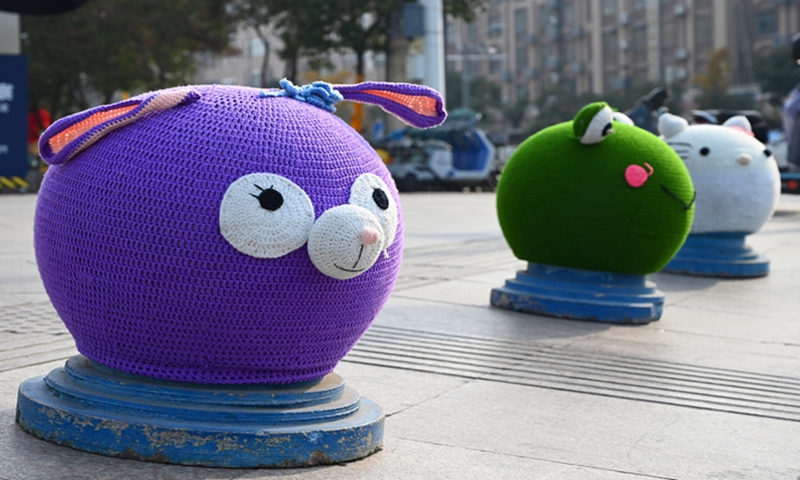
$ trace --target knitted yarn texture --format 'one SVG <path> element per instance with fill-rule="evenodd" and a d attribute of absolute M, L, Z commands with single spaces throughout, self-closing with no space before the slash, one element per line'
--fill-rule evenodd
<path fill-rule="evenodd" d="M 752 136 L 750 123 L 745 116 L 732 117 L 722 125 L 689 125 L 684 119 L 665 113 L 660 119 L 660 126 L 666 142 L 675 150 L 685 163 L 697 191 L 697 204 L 691 234 L 722 232 L 752 233 L 759 230 L 772 216 L 777 206 L 780 194 L 780 174 L 772 153 L 760 142 Z"/>
<path fill-rule="evenodd" d="M 259 90 L 234 86 L 192 87 L 192 101 L 175 100 L 170 108 L 145 112 L 116 129 L 90 122 L 102 134 L 70 158 L 65 156 L 48 170 L 37 203 L 34 240 L 38 265 L 47 292 L 82 354 L 97 362 L 132 374 L 177 381 L 217 384 L 283 384 L 314 380 L 332 371 L 370 325 L 386 301 L 399 272 L 402 247 L 402 215 L 396 188 L 381 160 L 361 136 L 335 116 L 311 104 L 285 96 L 262 96 Z M 115 109 L 108 105 L 57 122 L 43 138 L 45 143 L 81 120 Z M 131 99 L 126 116 L 154 97 L 186 98 L 186 88 L 161 91 Z M 61 149 L 68 150 L 77 137 L 74 133 Z"/>
<path fill-rule="evenodd" d="M 681 247 L 692 223 L 694 192 L 688 172 L 680 159 L 663 141 L 646 131 L 614 119 L 612 128 L 602 128 L 609 134 L 593 144 L 583 144 L 575 134 L 573 122 L 567 122 L 544 129 L 523 142 L 511 157 L 503 172 L 497 191 L 498 218 L 505 237 L 516 256 L 529 262 L 587 270 L 643 275 L 661 270 Z M 612 120 L 604 109 L 591 104 L 597 116 L 604 115 L 603 125 Z M 587 118 L 582 118 L 585 125 L 592 124 Z"/>

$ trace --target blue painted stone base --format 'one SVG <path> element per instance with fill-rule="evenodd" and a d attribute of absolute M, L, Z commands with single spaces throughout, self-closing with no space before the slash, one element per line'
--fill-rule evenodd
<path fill-rule="evenodd" d="M 766 276 L 769 272 L 770 260 L 758 254 L 745 244 L 746 233 L 734 232 L 698 234 L 689 235 L 682 248 L 662 272 L 698 276 L 744 278 L 749 278 Z"/>
<path fill-rule="evenodd" d="M 491 304 L 501 308 L 556 317 L 603 322 L 643 324 L 658 320 L 663 313 L 664 294 L 656 289 L 655 284 L 646 280 L 644 276 L 581 270 L 530 263 L 526 271 L 519 271 L 514 279 L 507 280 L 504 286 L 491 291 Z"/>
<path fill-rule="evenodd" d="M 333 373 L 313 382 L 283 386 L 248 385 L 244 386 L 206 385 L 161 381 L 126 374 L 97 364 L 79 355 L 69 359 L 64 366 L 43 377 L 36 377 L 23 382 L 19 389 L 16 420 L 25 431 L 44 440 L 79 450 L 110 456 L 173 464 L 236 468 L 259 467 L 291 468 L 344 462 L 364 457 L 382 449 L 384 416 L 380 407 L 345 385 L 341 377 Z"/>

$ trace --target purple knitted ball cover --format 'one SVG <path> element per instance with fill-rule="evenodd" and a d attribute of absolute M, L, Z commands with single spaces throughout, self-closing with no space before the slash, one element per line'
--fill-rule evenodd
<path fill-rule="evenodd" d="M 34 238 L 37 262 L 45 288 L 82 354 L 101 364 L 133 374 L 176 381 L 216 384 L 285 384 L 316 379 L 332 371 L 370 325 L 387 300 L 399 271 L 402 248 L 402 225 L 399 198 L 390 175 L 374 150 L 352 129 L 332 113 L 291 98 L 259 96 L 259 90 L 242 87 L 193 87 L 201 96 L 195 101 L 147 114 L 103 136 L 64 163 L 51 166 L 42 185 L 36 209 Z M 353 278 L 339 279 L 321 273 L 310 258 L 308 243 L 278 258 L 259 258 L 240 252 L 221 234 L 220 209 L 228 188 L 240 178 L 257 172 L 283 176 L 304 190 L 313 205 L 313 219 L 336 206 L 348 205 L 355 180 L 369 172 L 388 184 L 389 199 L 397 205 L 397 232 L 371 267 Z M 258 185 L 252 195 L 257 210 L 259 191 L 271 190 L 272 185 Z"/>

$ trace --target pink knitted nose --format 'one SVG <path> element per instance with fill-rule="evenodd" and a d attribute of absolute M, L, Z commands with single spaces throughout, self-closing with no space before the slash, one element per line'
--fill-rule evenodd
<path fill-rule="evenodd" d="M 652 175 L 654 170 L 647 162 L 643 164 L 649 169 L 649 173 L 641 166 L 633 164 L 628 166 L 625 172 L 625 178 L 628 184 L 634 188 L 638 188 L 645 184 L 650 175 Z"/>
<path fill-rule="evenodd" d="M 380 233 L 374 229 L 369 227 L 364 227 L 361 232 L 361 240 L 364 245 L 372 245 L 378 242 L 380 238 Z"/>

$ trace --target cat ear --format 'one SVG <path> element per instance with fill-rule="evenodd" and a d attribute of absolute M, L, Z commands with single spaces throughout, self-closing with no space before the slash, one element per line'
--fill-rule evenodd
<path fill-rule="evenodd" d="M 742 132 L 750 136 L 754 136 L 751 125 L 749 121 L 745 116 L 741 115 L 737 115 L 732 117 L 727 120 L 722 124 L 723 126 L 733 128 Z"/>
<path fill-rule="evenodd" d="M 193 102 L 201 97 L 197 91 L 187 88 L 177 88 L 149 94 L 112 104 L 101 106 L 68 116 L 57 121 L 44 132 L 39 141 L 39 148 L 42 158 L 51 165 L 62 164 L 97 141 L 109 132 L 129 124 L 150 113 Z"/>
<path fill-rule="evenodd" d="M 684 118 L 668 113 L 663 113 L 659 119 L 659 131 L 665 138 L 669 138 L 679 133 L 688 127 L 688 123 Z"/>
<path fill-rule="evenodd" d="M 407 124 L 420 128 L 427 128 L 441 124 L 445 120 L 447 115 L 444 109 L 442 97 L 437 91 L 426 86 L 410 84 L 377 82 L 365 82 L 360 84 L 350 85 L 334 85 L 335 89 L 347 100 L 355 102 L 377 105 L 386 111 L 396 116 Z"/>

